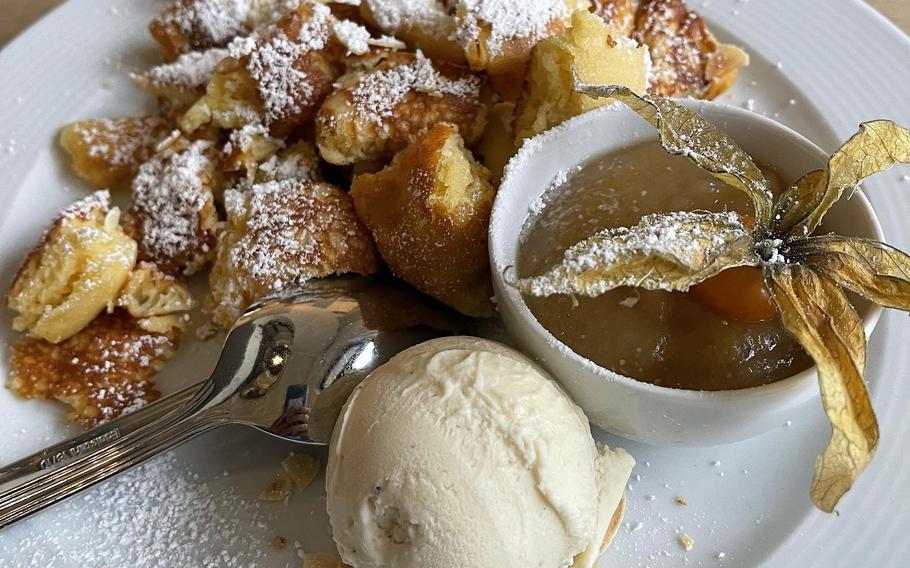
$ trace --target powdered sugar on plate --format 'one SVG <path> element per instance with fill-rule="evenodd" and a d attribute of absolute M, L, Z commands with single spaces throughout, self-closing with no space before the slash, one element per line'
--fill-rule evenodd
<path fill-rule="evenodd" d="M 122 474 L 114 479 L 62 503 L 51 512 L 45 513 L 46 522 L 25 524 L 0 533 L 0 547 L 10 564 L 0 557 L 0 566 L 45 568 L 50 566 L 67 568 L 136 567 L 148 568 L 203 567 L 245 568 L 275 564 L 268 557 L 274 553 L 269 547 L 271 514 L 252 499 L 245 499 L 231 489 L 216 490 L 179 464 L 176 455 L 168 453 Z"/>
<path fill-rule="evenodd" d="M 358 111 L 370 120 L 379 124 L 394 114 L 395 107 L 411 92 L 446 94 L 468 99 L 475 99 L 479 96 L 482 80 L 475 75 L 466 75 L 457 79 L 450 79 L 437 71 L 430 60 L 418 49 L 412 62 L 381 70 L 366 75 L 352 91 L 353 102 Z"/>

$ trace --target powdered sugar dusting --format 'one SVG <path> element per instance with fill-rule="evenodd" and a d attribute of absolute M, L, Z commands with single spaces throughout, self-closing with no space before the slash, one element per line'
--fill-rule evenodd
<path fill-rule="evenodd" d="M 208 141 L 196 141 L 183 151 L 156 156 L 141 166 L 133 184 L 133 203 L 129 212 L 139 221 L 141 237 L 140 245 L 154 260 L 175 259 L 206 246 L 199 236 L 205 232 L 200 221 L 200 213 L 212 200 L 209 174 L 212 164 L 207 152 L 211 146 Z"/>
<path fill-rule="evenodd" d="M 217 47 L 206 50 L 187 53 L 182 55 L 175 62 L 154 67 L 144 73 L 131 75 L 135 80 L 141 83 L 146 83 L 153 87 L 175 86 L 189 88 L 204 86 L 210 79 L 215 68 L 229 53 L 227 49 Z"/>
<path fill-rule="evenodd" d="M 239 129 L 233 130 L 223 148 L 223 153 L 228 155 L 236 150 L 243 152 L 258 138 L 262 138 L 271 139 L 268 129 L 264 126 L 260 124 L 248 124 Z M 282 147 L 284 142 L 276 139 L 272 139 Z"/>
<path fill-rule="evenodd" d="M 257 84 L 257 89 L 265 111 L 265 122 L 269 124 L 298 112 L 313 102 L 314 88 L 307 73 L 297 67 L 298 61 L 306 53 L 323 49 L 330 38 L 331 11 L 324 4 L 312 4 L 312 17 L 305 21 L 296 37 L 290 38 L 279 28 L 274 28 L 268 36 L 243 38 L 234 41 L 229 48 L 232 57 L 238 58 L 248 56 L 247 69 L 251 77 Z"/>
<path fill-rule="evenodd" d="M 265 513 L 258 503 L 240 496 L 233 488 L 216 489 L 183 466 L 175 454 L 169 452 L 56 506 L 52 513 L 45 513 L 42 524 L 26 523 L 0 533 L 0 547 L 17 566 L 46 567 L 140 567 L 144 568 L 205 567 L 242 568 L 271 565 L 276 561 L 267 544 L 271 535 L 268 531 L 273 515 Z"/>
<path fill-rule="evenodd" d="M 665 214 L 645 215 L 637 226 L 606 229 L 568 249 L 562 263 L 542 276 L 524 280 L 523 285 L 534 297 L 576 293 L 595 297 L 619 286 L 632 286 L 652 290 L 686 290 L 690 284 L 686 278 L 677 283 L 675 277 L 668 279 L 655 261 L 650 270 L 644 277 L 633 270 L 613 270 L 612 267 L 622 267 L 644 257 L 658 258 L 665 262 L 680 266 L 682 271 L 694 278 L 713 269 L 726 255 L 747 254 L 743 248 L 734 248 L 740 244 L 746 244 L 751 255 L 751 240 L 737 213 L 733 212 L 712 213 L 683 211 Z M 720 262 L 722 269 L 738 265 L 728 262 Z M 739 266 L 747 262 L 745 256 L 738 260 Z"/>
<path fill-rule="evenodd" d="M 456 79 L 450 79 L 437 71 L 430 60 L 418 49 L 413 62 L 382 70 L 369 74 L 362 79 L 352 93 L 354 103 L 358 111 L 364 114 L 371 121 L 380 124 L 387 118 L 393 115 L 396 105 L 403 100 L 408 93 L 413 92 L 447 94 L 469 99 L 475 99 L 479 96 L 482 80 L 477 76 L 469 75 Z"/>
<path fill-rule="evenodd" d="M 107 189 L 94 192 L 90 195 L 79 200 L 67 207 L 62 213 L 63 217 L 69 219 L 85 219 L 95 210 L 105 213 L 109 210 L 110 204 L 110 193 Z"/>
<path fill-rule="evenodd" d="M 505 42 L 518 38 L 528 38 L 533 41 L 546 37 L 548 28 L 552 21 L 567 19 L 569 11 L 563 0 L 536 0 L 532 3 L 521 0 L 459 0 L 459 11 L 464 13 L 454 39 L 466 47 L 480 39 L 482 29 L 489 26 L 489 35 L 485 40 L 487 49 L 492 57 L 497 55 Z"/>
<path fill-rule="evenodd" d="M 88 148 L 88 155 L 94 158 L 103 158 L 107 164 L 114 167 L 127 166 L 133 163 L 136 155 L 143 149 L 153 146 L 157 140 L 155 136 L 158 127 L 162 124 L 162 120 L 156 117 L 132 117 L 125 119 L 114 119 L 106 118 L 81 121 L 74 124 L 74 132 Z"/>
<path fill-rule="evenodd" d="M 287 257 L 299 259 L 306 264 L 318 265 L 323 263 L 320 243 L 313 236 L 320 234 L 335 222 L 334 210 L 317 206 L 323 186 L 316 185 L 308 186 L 296 180 L 281 180 L 254 185 L 249 191 L 249 196 L 238 195 L 236 189 L 225 193 L 225 203 L 230 215 L 247 217 L 247 234 L 231 252 L 231 265 L 244 268 L 259 282 L 268 283 L 271 289 L 278 290 L 295 283 L 300 278 L 299 263 L 287 263 Z M 297 211 L 313 212 L 303 220 Z M 306 191 L 309 186 L 314 191 Z"/>
<path fill-rule="evenodd" d="M 173 9 L 165 13 L 162 20 L 179 28 L 185 35 L 202 39 L 201 43 L 205 45 L 222 45 L 238 35 L 246 31 L 245 23 L 251 7 L 251 0 L 194 0 L 190 2 L 180 2 L 175 4 Z"/>
<path fill-rule="evenodd" d="M 336 37 L 347 49 L 349 53 L 360 55 L 367 53 L 369 49 L 371 34 L 366 28 L 354 22 L 346 20 L 336 22 L 333 28 Z"/>
<path fill-rule="evenodd" d="M 421 30 L 428 35 L 436 33 L 447 34 L 451 27 L 452 19 L 444 3 L 439 0 L 364 0 L 368 7 L 376 23 L 384 32 L 395 33 L 405 26 Z"/>

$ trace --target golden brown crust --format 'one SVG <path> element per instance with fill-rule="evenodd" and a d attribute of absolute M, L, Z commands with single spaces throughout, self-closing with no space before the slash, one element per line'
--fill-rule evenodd
<path fill-rule="evenodd" d="M 708 89 L 703 98 L 710 100 L 722 94 L 730 88 L 738 78 L 739 70 L 749 64 L 749 57 L 747 53 L 737 46 L 729 44 L 720 44 L 714 52 L 710 54 L 706 69 L 706 78 L 709 82 Z"/>
<path fill-rule="evenodd" d="M 602 18 L 609 24 L 613 26 L 627 37 L 631 36 L 634 29 L 637 4 L 637 0 L 592 0 L 591 11 Z"/>
<path fill-rule="evenodd" d="M 124 117 L 111 119 L 93 119 L 78 121 L 65 125 L 60 132 L 59 143 L 69 155 L 74 172 L 94 187 L 100 189 L 116 189 L 128 184 L 142 162 L 151 157 L 157 144 L 168 132 L 169 126 L 165 120 L 155 117 Z"/>
<path fill-rule="evenodd" d="M 704 21 L 698 14 L 689 10 L 683 0 L 643 0 L 636 11 L 634 38 L 641 44 L 648 44 L 652 60 L 650 92 L 666 97 L 684 97 L 713 98 L 720 94 L 733 83 L 740 67 L 749 63 L 743 51 L 731 46 L 721 46 L 707 28 Z M 730 49 L 736 49 L 736 57 Z"/>
<path fill-rule="evenodd" d="M 414 3 L 409 0 L 398 0 L 396 22 L 387 22 L 381 13 L 386 7 L 388 0 L 363 0 L 360 4 L 360 12 L 364 20 L 372 26 L 403 41 L 413 50 L 420 50 L 433 60 L 439 62 L 444 61 L 457 64 L 466 64 L 465 54 L 461 46 L 452 39 L 456 26 L 455 18 L 450 14 L 445 0 L 438 0 L 433 7 L 425 2 Z"/>
<path fill-rule="evenodd" d="M 101 314 L 85 329 L 62 343 L 54 344 L 35 338 L 22 338 L 11 347 L 8 387 L 23 398 L 43 398 L 60 401 L 70 406 L 68 418 L 89 427 L 110 420 L 145 403 L 156 400 L 160 396 L 151 379 L 177 349 L 181 330 L 174 328 L 163 334 L 144 331 L 126 311 L 116 310 L 113 314 Z"/>
<path fill-rule="evenodd" d="M 494 7 L 484 7 L 485 1 L 473 3 L 459 3 L 456 13 L 458 24 L 455 36 L 464 50 L 471 69 L 486 71 L 494 88 L 507 101 L 514 102 L 521 93 L 532 48 L 540 41 L 566 29 L 572 12 L 579 9 L 587 10 L 591 4 L 586 0 L 565 0 L 554 7 L 550 1 L 544 6 L 525 5 L 521 0 Z M 508 28 L 509 23 L 486 21 L 483 15 L 488 8 L 490 12 L 527 10 L 530 14 L 525 25 L 538 18 L 543 19 L 550 17 L 549 21 L 539 21 L 520 31 Z M 507 28 L 497 30 L 501 25 Z M 506 16 L 499 17 L 509 20 Z"/>
<path fill-rule="evenodd" d="M 340 87 L 327 98 L 316 117 L 317 144 L 324 160 L 337 165 L 348 165 L 360 162 L 386 159 L 419 137 L 435 124 L 446 122 L 456 125 L 469 145 L 480 138 L 486 123 L 487 107 L 491 94 L 482 79 L 461 67 L 443 63 L 434 64 L 419 54 L 394 52 L 385 55 L 365 68 L 353 70 L 339 80 Z M 433 80 L 422 82 L 429 75 Z"/>
<path fill-rule="evenodd" d="M 230 190 L 225 194 L 227 221 L 218 245 L 217 258 L 210 275 L 212 301 L 209 307 L 215 323 L 229 329 L 245 308 L 269 292 L 303 283 L 308 279 L 342 273 L 370 274 L 378 270 L 378 261 L 370 234 L 357 218 L 349 195 L 335 186 L 303 180 L 284 179 L 255 185 L 246 190 Z"/>
<path fill-rule="evenodd" d="M 555 19 L 547 26 L 546 33 L 541 37 L 515 37 L 504 40 L 494 54 L 489 47 L 491 25 L 481 21 L 476 38 L 466 43 L 464 47 L 467 60 L 472 69 L 486 71 L 495 90 L 507 101 L 515 101 L 519 96 L 523 87 L 532 48 L 542 39 L 565 30 L 567 22 L 562 19 Z"/>
<path fill-rule="evenodd" d="M 134 85 L 158 99 L 161 114 L 169 118 L 176 118 L 185 111 L 206 92 L 206 86 L 219 63 L 230 54 L 228 49 L 216 47 L 206 50 L 187 53 L 180 56 L 173 62 L 156 66 L 140 73 L 132 73 L 130 77 Z"/>
<path fill-rule="evenodd" d="M 475 162 L 463 145 L 456 128 L 446 123 L 432 128 L 421 138 L 396 155 L 390 166 L 376 174 L 364 174 L 354 179 L 351 191 L 357 213 L 372 233 L 381 255 L 393 273 L 422 291 L 468 315 L 482 316 L 491 314 L 490 298 L 492 294 L 486 244 L 488 223 L 494 193 L 489 183 L 490 171 Z"/>
<path fill-rule="evenodd" d="M 255 23 L 248 10 L 243 4 L 226 0 L 177 0 L 164 9 L 159 16 L 150 22 L 149 31 L 160 47 L 166 60 L 171 61 L 188 52 L 225 45 L 238 35 L 244 35 L 250 31 Z"/>

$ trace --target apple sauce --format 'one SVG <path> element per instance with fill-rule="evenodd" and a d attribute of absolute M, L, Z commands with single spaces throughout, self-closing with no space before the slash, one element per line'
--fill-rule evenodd
<path fill-rule="evenodd" d="M 668 387 L 711 391 L 747 388 L 775 382 L 805 370 L 813 364 L 794 337 L 785 330 L 773 309 L 765 321 L 744 321 L 712 309 L 698 294 L 644 290 L 622 287 L 595 298 L 559 295 L 542 298 L 525 296 L 525 302 L 541 324 L 573 351 L 601 366 L 637 380 Z M 543 273 L 560 261 L 565 249 L 603 229 L 636 225 L 644 214 L 680 211 L 736 211 L 748 219 L 753 207 L 745 194 L 708 174 L 684 157 L 667 155 L 657 141 L 643 143 L 587 161 L 549 189 L 526 223 L 518 256 L 517 276 L 528 277 Z M 725 304 L 754 301 L 739 283 L 749 274 L 727 275 L 725 271 L 721 276 L 737 276 L 716 281 L 711 288 L 729 294 Z M 786 188 L 772 168 L 760 166 L 776 196 Z M 753 288 L 762 291 L 757 271 Z M 722 290 L 726 281 L 731 289 Z"/>

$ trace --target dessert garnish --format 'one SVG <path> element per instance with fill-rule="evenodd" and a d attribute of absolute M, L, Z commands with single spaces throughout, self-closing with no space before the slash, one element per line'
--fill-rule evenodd
<path fill-rule="evenodd" d="M 816 507 L 830 513 L 872 459 L 879 440 L 879 430 L 863 376 L 866 359 L 866 339 L 861 320 L 844 291 L 849 290 L 883 306 L 910 311 L 910 256 L 882 242 L 832 234 L 814 235 L 826 212 L 844 195 L 853 193 L 864 179 L 897 163 L 910 163 L 910 131 L 888 120 L 877 120 L 862 124 L 859 131 L 830 157 L 825 169 L 812 171 L 797 181 L 774 203 L 764 176 L 749 156 L 734 141 L 695 113 L 669 100 L 653 95 L 637 95 L 625 87 L 581 84 L 576 80 L 575 88 L 586 95 L 620 100 L 648 121 L 659 132 L 661 145 L 669 154 L 685 156 L 716 177 L 749 195 L 754 206 L 754 225 L 750 230 L 738 214 L 687 211 L 648 215 L 635 227 L 603 230 L 569 248 L 560 264 L 543 274 L 514 282 L 519 291 L 534 296 L 561 294 L 596 296 L 623 285 L 653 290 L 684 291 L 728 269 L 743 266 L 759 267 L 764 284 L 784 324 L 817 364 L 822 401 L 832 427 L 832 437 L 824 453 L 817 458 L 810 494 Z"/>

